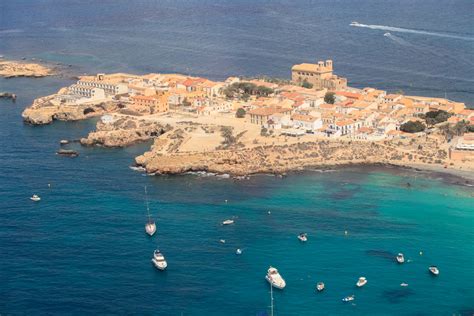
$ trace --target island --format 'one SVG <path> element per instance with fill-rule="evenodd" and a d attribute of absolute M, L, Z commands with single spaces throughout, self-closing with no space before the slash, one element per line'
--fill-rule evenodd
<path fill-rule="evenodd" d="M 19 77 L 29 77 L 38 78 L 53 75 L 53 70 L 49 67 L 45 65 L 37 63 L 21 61 L 17 61 L 7 60 L 0 59 L 0 77 L 10 78 Z"/>
<path fill-rule="evenodd" d="M 258 173 L 284 174 L 289 171 L 357 164 L 380 164 L 429 169 L 470 172 L 474 171 L 474 110 L 469 109 L 462 103 L 440 98 L 404 95 L 367 87 L 362 89 L 348 86 L 348 79 L 334 75 L 332 60 L 293 65 L 290 80 L 263 77 L 259 78 L 229 77 L 224 82 L 177 74 L 158 74 L 136 75 L 121 73 L 80 77 L 75 84 L 63 88 L 53 95 L 38 98 L 22 114 L 25 122 L 32 124 L 48 124 L 55 120 L 79 120 L 100 116 L 95 130 L 80 141 L 85 146 L 124 147 L 140 142 L 154 140 L 150 150 L 137 157 L 134 162 L 151 174 L 176 174 L 188 172 L 205 172 L 243 177 Z"/>

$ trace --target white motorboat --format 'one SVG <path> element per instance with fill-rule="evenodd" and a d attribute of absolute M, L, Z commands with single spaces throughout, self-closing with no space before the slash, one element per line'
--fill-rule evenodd
<path fill-rule="evenodd" d="M 439 275 L 439 269 L 435 266 L 431 266 L 430 265 L 429 270 L 432 274 L 436 276 Z"/>
<path fill-rule="evenodd" d="M 363 287 L 367 282 L 367 279 L 364 277 L 360 277 L 356 284 L 358 288 L 359 287 Z"/>
<path fill-rule="evenodd" d="M 387 37 L 391 36 L 391 33 L 390 32 L 386 32 L 386 34 L 385 32 L 383 36 Z"/>
<path fill-rule="evenodd" d="M 238 248 L 236 251 L 236 255 L 241 255 L 243 251 L 241 250 L 243 249 Z"/>
<path fill-rule="evenodd" d="M 400 264 L 405 262 L 404 255 L 402 253 L 398 253 L 398 255 L 396 257 L 397 262 L 400 263 Z"/>
<path fill-rule="evenodd" d="M 220 241 L 219 242 L 223 244 L 227 243 L 226 242 L 224 239 L 220 239 Z"/>
<path fill-rule="evenodd" d="M 145 230 L 146 232 L 149 236 L 153 236 L 155 234 L 156 230 L 156 225 L 154 221 L 152 219 L 150 213 L 148 200 L 147 195 L 147 189 L 145 185 L 145 196 L 146 200 L 147 218 L 148 218 L 147 222 L 145 226 Z"/>
<path fill-rule="evenodd" d="M 409 286 L 408 285 L 407 283 L 401 283 L 400 286 L 405 287 Z"/>
<path fill-rule="evenodd" d="M 297 237 L 300 241 L 305 242 L 308 240 L 307 235 L 306 233 L 302 233 L 297 236 Z"/>
<path fill-rule="evenodd" d="M 222 225 L 229 225 L 234 224 L 234 220 L 230 219 L 228 219 L 224 221 L 223 220 Z"/>
<path fill-rule="evenodd" d="M 316 286 L 317 291 L 320 292 L 324 290 L 325 286 L 326 285 L 322 282 L 318 282 Z"/>
<path fill-rule="evenodd" d="M 346 302 L 353 301 L 355 299 L 355 295 L 350 295 L 352 296 L 348 296 L 342 299 L 342 301 Z"/>
<path fill-rule="evenodd" d="M 34 194 L 31 198 L 30 196 L 30 200 L 35 201 L 36 202 L 41 200 L 41 199 L 38 195 Z"/>
<path fill-rule="evenodd" d="M 276 268 L 270 266 L 265 277 L 266 280 L 274 287 L 278 289 L 282 289 L 285 288 L 286 284 L 285 280 L 281 276 Z"/>
<path fill-rule="evenodd" d="M 165 270 L 167 267 L 167 263 L 162 253 L 157 249 L 154 252 L 154 257 L 153 255 L 152 261 L 156 268 L 160 270 Z"/>
<path fill-rule="evenodd" d="M 361 24 L 355 21 L 352 21 L 350 24 L 350 26 L 357 26 Z"/>

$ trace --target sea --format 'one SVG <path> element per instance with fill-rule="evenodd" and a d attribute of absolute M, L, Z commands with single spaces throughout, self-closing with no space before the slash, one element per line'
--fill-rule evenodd
<path fill-rule="evenodd" d="M 16 102 L 0 99 L 0 315 L 127 315 L 270 315 L 272 302 L 269 284 L 263 279 L 270 265 L 276 267 L 288 283 L 284 290 L 273 290 L 274 315 L 474 315 L 474 187 L 463 179 L 434 173 L 376 166 L 354 167 L 289 173 L 285 178 L 261 174 L 242 181 L 209 175 L 149 176 L 130 168 L 136 156 L 148 150 L 150 142 L 122 149 L 86 148 L 73 141 L 65 147 L 79 151 L 77 159 L 57 156 L 60 139 L 78 140 L 95 128 L 96 121 L 56 122 L 47 126 L 24 125 L 20 114 L 36 97 L 48 95 L 73 82 L 76 75 L 103 72 L 126 72 L 142 74 L 153 72 L 177 72 L 219 80 L 232 76 L 269 76 L 289 79 L 291 64 L 333 58 L 336 72 L 358 88 L 367 86 L 425 96 L 445 97 L 474 106 L 474 1 L 426 0 L 215 1 L 4 0 L 0 2 L 0 54 L 9 59 L 41 60 L 61 67 L 61 75 L 38 79 L 24 78 L 0 79 L 0 90 L 18 94 Z M 145 185 L 157 232 L 151 239 L 143 232 L 146 220 Z M 162 250 L 168 262 L 167 271 L 154 269 L 151 260 L 155 248 Z M 428 271 L 429 265 L 437 265 L 441 274 L 435 278 Z M 362 289 L 354 285 L 362 275 L 369 281 Z M 314 285 L 323 280 L 327 289 L 317 294 Z M 301 244 L 296 235 L 306 231 L 309 241 Z M 405 264 L 398 264 L 394 258 L 401 251 L 405 256 Z M 235 224 L 223 227 L 222 220 L 234 218 Z M 35 203 L 28 199 L 34 193 L 43 199 Z M 348 295 L 356 295 L 353 302 L 341 302 Z"/>

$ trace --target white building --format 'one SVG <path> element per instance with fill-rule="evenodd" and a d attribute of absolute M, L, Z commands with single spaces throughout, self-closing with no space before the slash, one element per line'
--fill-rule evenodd
<path fill-rule="evenodd" d="M 293 125 L 295 128 L 299 128 L 303 129 L 307 131 L 314 131 L 321 128 L 322 126 L 322 120 L 319 118 L 309 115 L 299 114 L 295 114 L 291 116 L 292 122 L 293 120 Z"/>
<path fill-rule="evenodd" d="M 92 100 L 97 100 L 104 99 L 105 97 L 105 93 L 104 89 L 94 87 L 78 85 L 79 84 L 75 84 L 71 86 L 70 86 L 68 90 L 70 94 L 79 96 L 91 99 Z"/>

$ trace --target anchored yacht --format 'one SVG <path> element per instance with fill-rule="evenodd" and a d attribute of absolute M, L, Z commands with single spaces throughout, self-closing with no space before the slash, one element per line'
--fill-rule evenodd
<path fill-rule="evenodd" d="M 297 236 L 297 237 L 300 241 L 305 242 L 308 240 L 307 235 L 306 233 L 302 233 Z"/>
<path fill-rule="evenodd" d="M 35 201 L 36 202 L 41 200 L 41 199 L 38 195 L 34 194 L 31 198 L 30 196 L 30 200 Z"/>
<path fill-rule="evenodd" d="M 396 257 L 397 262 L 400 263 L 400 264 L 405 262 L 404 255 L 402 253 L 398 253 L 398 255 Z"/>
<path fill-rule="evenodd" d="M 148 200 L 147 195 L 147 189 L 145 185 L 146 208 L 147 210 L 147 218 L 148 218 L 147 222 L 145 226 L 145 230 L 146 232 L 149 236 L 153 236 L 156 231 L 156 225 L 154 221 L 152 219 L 150 213 Z"/>
<path fill-rule="evenodd" d="M 322 282 L 318 282 L 316 286 L 317 291 L 320 292 L 324 290 L 325 286 L 326 285 Z"/>
<path fill-rule="evenodd" d="M 439 269 L 435 266 L 431 266 L 430 265 L 429 270 L 432 274 L 436 276 L 439 275 Z"/>
<path fill-rule="evenodd" d="M 358 288 L 359 287 L 363 287 L 367 282 L 367 279 L 364 277 L 360 277 L 356 284 Z"/>
<path fill-rule="evenodd" d="M 285 280 L 281 276 L 276 268 L 270 266 L 265 277 L 265 278 L 272 286 L 276 288 L 281 289 L 285 288 L 286 284 Z"/>
<path fill-rule="evenodd" d="M 167 263 L 163 255 L 160 251 L 161 250 L 156 249 L 154 252 L 154 257 L 153 255 L 152 261 L 156 268 L 160 270 L 165 270 L 167 267 Z"/>

